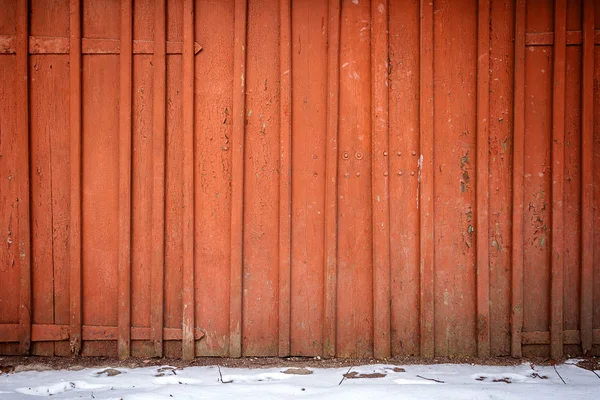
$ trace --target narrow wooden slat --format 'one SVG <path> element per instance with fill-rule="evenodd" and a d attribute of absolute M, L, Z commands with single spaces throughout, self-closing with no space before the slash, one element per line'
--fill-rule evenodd
<path fill-rule="evenodd" d="M 245 87 L 246 65 L 247 19 L 247 0 L 235 0 L 234 51 L 234 65 L 232 140 L 232 162 L 231 185 L 232 206 L 231 215 L 231 258 L 230 283 L 229 357 L 242 357 L 242 307 L 243 267 L 243 199 L 244 177 L 244 147 L 245 125 Z"/>
<path fill-rule="evenodd" d="M 490 296 L 489 243 L 488 239 L 489 219 L 489 128 L 490 52 L 490 0 L 479 0 L 478 9 L 478 54 L 477 77 L 477 163 L 476 201 L 477 217 L 476 227 L 477 281 L 477 342 L 478 356 L 484 358 L 490 356 Z"/>
<path fill-rule="evenodd" d="M 61 325 L 39 324 L 32 324 L 32 342 L 53 341 L 61 341 L 69 339 L 69 325 Z"/>
<path fill-rule="evenodd" d="M 74 355 L 78 355 L 81 349 L 82 327 L 81 258 L 81 138 L 81 12 L 79 0 L 70 0 L 70 47 L 71 51 L 69 57 L 70 90 L 69 94 L 70 100 L 70 182 L 70 217 L 69 232 L 70 276 L 70 303 L 71 307 L 70 326 L 70 346 Z"/>
<path fill-rule="evenodd" d="M 522 342 L 521 338 L 523 325 L 523 261 L 524 208 L 523 210 L 524 192 L 523 186 L 524 180 L 524 145 L 525 123 L 525 31 L 526 6 L 525 0 L 520 0 L 516 2 L 515 16 L 515 44 L 514 79 L 514 89 L 513 168 L 513 202 L 512 225 L 512 276 L 511 309 L 511 355 L 516 358 L 520 358 L 522 354 Z"/>
<path fill-rule="evenodd" d="M 551 358 L 560 359 L 563 354 L 563 292 L 564 278 L 563 274 L 564 264 L 564 214 L 563 210 L 564 190 L 564 158 L 565 114 L 566 41 L 566 0 L 555 0 L 555 34 L 553 80 L 552 117 L 552 133 L 553 137 L 552 148 L 552 235 L 551 282 Z"/>
<path fill-rule="evenodd" d="M 280 0 L 280 7 L 280 121 L 280 165 L 279 226 L 279 351 L 279 357 L 290 356 L 290 349 L 291 279 L 291 133 L 291 104 L 292 100 L 291 89 L 291 7 L 290 0 Z"/>
<path fill-rule="evenodd" d="M 29 27 L 28 2 L 22 1 L 18 3 L 16 25 L 17 23 L 16 56 L 16 88 L 17 154 L 18 210 L 18 263 L 20 274 L 20 303 L 19 310 L 20 338 L 19 351 L 23 354 L 29 353 L 31 343 L 32 293 L 31 263 L 30 210 L 29 175 L 29 82 L 28 33 Z"/>
<path fill-rule="evenodd" d="M 582 122 L 582 207 L 581 222 L 582 230 L 581 237 L 582 241 L 581 248 L 581 312 L 580 323 L 582 350 L 585 354 L 591 350 L 593 338 L 593 242 L 594 235 L 593 212 L 594 193 L 593 188 L 593 158 L 594 134 L 593 130 L 594 116 L 594 30 L 595 2 L 591 0 L 584 0 L 583 19 L 583 48 L 581 92 L 582 98 L 582 109 L 581 114 Z"/>
<path fill-rule="evenodd" d="M 166 41 L 165 0 L 155 0 L 155 20 L 153 70 L 154 75 L 153 100 L 153 182 L 152 213 L 152 265 L 151 288 L 151 339 L 153 343 L 155 357 L 162 357 L 163 351 L 163 321 L 164 299 L 164 264 L 165 247 L 164 239 L 165 217 L 165 149 L 166 109 Z"/>
<path fill-rule="evenodd" d="M 420 229 L 419 238 L 420 244 L 420 357 L 430 358 L 434 356 L 434 213 L 434 185 L 433 142 L 434 138 L 433 73 L 433 3 L 427 0 L 421 0 L 420 8 L 420 131 L 419 185 Z"/>
<path fill-rule="evenodd" d="M 118 305 L 118 354 L 120 359 L 128 358 L 131 353 L 130 345 L 131 325 L 131 201 L 132 119 L 132 43 L 133 27 L 132 4 L 131 0 L 122 0 L 121 5 L 121 42 L 120 63 L 119 142 L 119 226 L 118 279 L 119 300 Z"/>
<path fill-rule="evenodd" d="M 69 54 L 70 42 L 70 38 L 66 37 L 45 37 L 29 36 L 29 54 Z M 120 39 L 93 38 L 81 38 L 81 50 L 82 54 L 120 54 Z M 16 49 L 15 44 L 16 36 L 0 35 L 0 54 L 16 54 Z M 148 40 L 133 40 L 133 54 L 153 54 L 155 42 Z M 166 41 L 166 54 L 182 54 L 182 42 Z M 195 54 L 201 51 L 202 47 L 199 43 L 195 42 L 194 47 Z"/>
<path fill-rule="evenodd" d="M 325 281 L 324 286 L 323 357 L 334 357 L 336 353 L 336 320 L 337 298 L 337 186 L 338 152 L 339 102 L 340 85 L 339 72 L 340 30 L 341 7 L 339 0 L 329 0 L 328 17 L 327 96 L 326 155 L 325 210 L 325 236 L 324 243 L 325 249 L 324 272 Z"/>
<path fill-rule="evenodd" d="M 388 153 L 389 149 L 388 70 L 389 55 L 388 48 L 388 1 L 371 2 L 372 28 L 371 44 L 372 78 L 372 190 L 373 224 L 373 308 L 374 323 L 373 327 L 374 349 L 374 357 L 378 359 L 384 359 L 391 357 L 391 309 L 390 286 L 390 221 L 389 198 L 389 160 Z"/>
<path fill-rule="evenodd" d="M 182 356 L 184 360 L 192 360 L 195 356 L 194 328 L 195 324 L 194 272 L 194 5 L 192 0 L 186 0 L 184 4 L 183 27 L 183 53 L 182 57 L 183 71 L 182 107 L 183 119 L 183 283 L 183 331 Z"/>

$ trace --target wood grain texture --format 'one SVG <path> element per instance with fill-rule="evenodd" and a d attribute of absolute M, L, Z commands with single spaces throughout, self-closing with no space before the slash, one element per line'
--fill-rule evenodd
<path fill-rule="evenodd" d="M 421 0 L 420 7 L 420 99 L 420 126 L 421 136 L 420 140 L 419 173 L 420 177 L 419 196 L 420 217 L 419 222 L 420 230 L 419 234 L 420 262 L 420 356 L 426 358 L 432 358 L 434 354 L 434 214 L 434 164 L 433 155 L 434 136 L 433 127 L 434 120 L 433 87 L 433 4 L 427 1 Z"/>
<path fill-rule="evenodd" d="M 581 236 L 581 295 L 580 304 L 581 312 L 580 323 L 582 350 L 584 354 L 592 350 L 593 326 L 593 303 L 594 283 L 593 274 L 594 250 L 594 220 L 593 216 L 594 190 L 593 162 L 594 142 L 594 31 L 595 2 L 591 0 L 583 0 L 583 43 L 581 93 L 581 147 L 582 155 L 581 172 L 582 176 L 581 183 L 582 202 L 581 215 L 581 225 L 582 229 Z"/>
<path fill-rule="evenodd" d="M 29 13 L 28 2 L 23 1 L 18 3 L 17 14 L 17 31 L 16 80 L 17 84 L 16 88 L 17 148 L 18 217 L 18 265 L 20 273 L 20 288 L 19 292 L 20 304 L 19 312 L 20 330 L 20 337 L 19 350 L 21 354 L 28 354 L 31 346 L 32 298 L 31 255 L 30 209 L 29 140 L 29 64 L 28 51 Z"/>
<path fill-rule="evenodd" d="M 230 316 L 229 357 L 242 357 L 242 301 L 243 279 L 243 243 L 244 157 L 245 118 L 246 64 L 247 29 L 247 0 L 236 0 L 234 15 L 234 67 L 232 139 L 232 184 L 231 195 L 232 199 L 231 222 L 231 260 L 230 283 Z"/>
<path fill-rule="evenodd" d="M 280 50 L 280 145 L 279 172 L 280 177 L 279 188 L 279 281 L 278 340 L 279 344 L 278 355 L 281 357 L 290 356 L 291 294 L 291 237 L 292 199 L 291 174 L 292 166 L 291 162 L 292 146 L 292 96 L 291 31 L 292 27 L 291 14 L 291 0 L 281 0 L 279 5 L 280 13 L 280 36 L 279 40 Z"/>
<path fill-rule="evenodd" d="M 194 167 L 194 59 L 194 3 L 190 0 L 186 0 L 184 4 L 183 17 L 183 53 L 182 57 L 183 77 L 183 88 L 182 92 L 183 102 L 183 215 L 183 293 L 182 297 L 183 305 L 183 341 L 182 357 L 186 360 L 192 360 L 195 356 L 194 330 L 195 332 L 194 295 L 195 290 L 194 267 Z"/>
<path fill-rule="evenodd" d="M 565 0 L 555 0 L 555 30 L 553 80 L 552 150 L 552 231 L 551 240 L 552 244 L 551 287 L 551 358 L 560 359 L 563 353 L 563 321 L 564 249 L 564 188 L 565 142 L 565 84 L 566 62 L 566 21 L 567 5 Z"/>
<path fill-rule="evenodd" d="M 119 295 L 119 307 L 118 324 L 119 328 L 118 351 L 120 359 L 127 359 L 131 354 L 131 227 L 131 169 L 132 149 L 131 145 L 132 127 L 132 67 L 133 13 L 131 1 L 126 0 L 121 3 L 121 37 L 120 70 L 119 137 L 119 263 L 118 271 L 119 277 L 118 291 Z"/>
<path fill-rule="evenodd" d="M 513 357 L 520 358 L 522 354 L 521 339 L 523 324 L 523 269 L 524 255 L 523 242 L 524 218 L 523 211 L 524 193 L 523 189 L 524 161 L 525 105 L 525 0 L 518 0 L 516 6 L 515 15 L 515 53 L 514 76 L 514 103 L 513 154 L 513 197 L 512 234 L 512 280 L 511 311 L 511 353 Z"/>
<path fill-rule="evenodd" d="M 152 299 L 151 322 L 152 338 L 155 356 L 162 357 L 163 353 L 164 295 L 165 223 L 165 182 L 166 178 L 165 171 L 166 151 L 165 147 L 166 129 L 166 22 L 165 18 L 166 10 L 165 0 L 155 0 L 155 6 L 154 54 L 153 61 L 154 82 L 153 105 L 153 134 L 152 141 L 153 145 L 152 216 L 152 258 L 151 295 Z"/>
<path fill-rule="evenodd" d="M 340 61 L 339 57 L 340 41 L 340 19 L 341 7 L 340 0 L 330 0 L 328 4 L 328 16 L 327 27 L 328 43 L 327 66 L 327 103 L 326 142 L 325 219 L 325 238 L 324 242 L 325 250 L 324 275 L 325 275 L 324 290 L 323 350 L 323 356 L 330 358 L 336 356 L 337 342 L 336 338 L 337 282 L 337 223 L 338 207 L 337 203 L 338 157 L 339 111 L 339 98 L 340 94 L 339 83 L 339 71 Z"/>
<path fill-rule="evenodd" d="M 484 358 L 490 356 L 490 304 L 489 229 L 489 154 L 490 76 L 490 0 L 480 0 L 478 4 L 478 33 L 477 98 L 477 158 L 476 162 L 477 170 L 476 195 L 477 223 L 476 227 L 477 265 L 477 356 Z"/>
<path fill-rule="evenodd" d="M 389 54 L 388 39 L 388 1 L 380 1 L 371 3 L 371 15 L 373 21 L 371 35 L 371 61 L 372 87 L 371 91 L 372 99 L 372 175 L 373 239 L 373 304 L 374 324 L 373 328 L 374 346 L 374 357 L 380 359 L 390 358 L 391 353 L 390 260 L 390 219 L 389 196 L 389 116 L 388 73 Z"/>

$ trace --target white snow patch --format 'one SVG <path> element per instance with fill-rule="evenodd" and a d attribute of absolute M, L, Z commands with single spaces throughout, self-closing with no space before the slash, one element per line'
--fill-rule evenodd
<path fill-rule="evenodd" d="M 382 364 L 351 367 L 354 376 L 343 378 L 349 368 L 325 369 L 314 368 L 311 375 L 295 375 L 282 373 L 288 368 L 244 369 L 221 368 L 222 380 L 217 367 L 192 367 L 174 370 L 166 368 L 152 367 L 133 369 L 119 368 L 121 374 L 113 376 L 105 374 L 98 375 L 99 369 L 85 369 L 78 371 L 29 371 L 0 376 L 0 399 L 5 400 L 31 399 L 40 396 L 62 399 L 130 400 L 215 399 L 290 399 L 295 398 L 355 400 L 369 398 L 380 400 L 397 399 L 517 399 L 538 400 L 551 398 L 562 399 L 596 399 L 600 389 L 600 379 L 592 372 L 579 368 L 571 361 L 557 366 L 533 366 L 526 364 L 507 367 L 445 364 L 435 365 L 413 365 L 399 366 Z"/>

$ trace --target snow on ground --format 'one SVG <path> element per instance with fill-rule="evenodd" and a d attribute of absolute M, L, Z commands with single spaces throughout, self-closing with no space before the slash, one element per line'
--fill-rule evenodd
<path fill-rule="evenodd" d="M 556 367 L 525 364 L 517 366 L 490 366 L 443 364 L 439 365 L 407 365 L 402 367 L 389 365 L 371 365 L 340 369 L 292 368 L 248 369 L 219 368 L 215 366 L 178 369 L 166 366 L 131 369 L 122 368 L 112 369 L 103 368 L 74 371 L 32 371 L 0 375 L 0 400 L 33 399 L 42 396 L 60 399 L 166 400 L 175 399 L 341 399 L 345 400 L 364 399 L 520 399 L 600 399 L 600 371 L 594 372 L 578 368 L 572 361 Z"/>

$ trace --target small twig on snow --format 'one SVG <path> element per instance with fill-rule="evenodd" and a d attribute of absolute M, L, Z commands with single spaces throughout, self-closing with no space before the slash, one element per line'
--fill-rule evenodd
<path fill-rule="evenodd" d="M 566 386 L 566 383 L 564 379 L 562 377 L 558 371 L 556 367 L 556 365 L 553 366 L 555 371 L 560 378 L 564 385 L 565 384 Z"/>
<path fill-rule="evenodd" d="M 347 374 L 344 374 L 341 380 L 338 385 L 341 385 L 344 380 L 346 379 L 346 375 L 349 373 L 352 368 L 352 366 L 351 366 L 346 373 Z"/>
<path fill-rule="evenodd" d="M 446 382 L 437 379 L 424 377 L 419 375 L 415 375 L 419 378 L 427 380 L 436 382 L 437 383 L 444 383 Z"/>
<path fill-rule="evenodd" d="M 221 366 L 217 365 L 221 383 L 225 384 L 228 383 L 232 383 L 233 381 L 234 380 L 225 381 L 224 382 L 222 374 L 220 368 L 220 367 Z"/>

